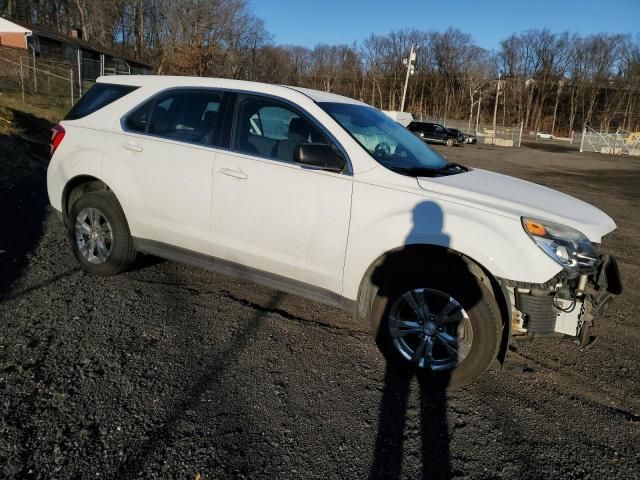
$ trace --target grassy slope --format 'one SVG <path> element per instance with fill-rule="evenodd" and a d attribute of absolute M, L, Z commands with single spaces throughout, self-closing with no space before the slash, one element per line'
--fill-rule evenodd
<path fill-rule="evenodd" d="M 38 95 L 27 95 L 23 104 L 20 93 L 0 91 L 0 135 L 14 135 L 30 137 L 34 135 L 39 136 L 39 132 L 30 131 L 30 127 L 39 125 L 33 125 L 25 124 L 15 117 L 22 113 L 54 124 L 60 120 L 66 112 L 67 108 L 51 104 L 47 97 Z"/>

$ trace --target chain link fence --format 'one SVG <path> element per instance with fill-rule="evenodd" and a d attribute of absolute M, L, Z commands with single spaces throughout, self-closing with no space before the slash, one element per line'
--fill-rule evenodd
<path fill-rule="evenodd" d="M 0 46 L 0 95 L 12 96 L 20 99 L 25 103 L 45 107 L 49 106 L 67 110 L 93 85 L 98 77 L 102 75 L 117 75 L 142 73 L 139 69 L 133 68 L 124 60 L 86 53 L 82 55 L 78 55 L 75 60 L 56 55 L 49 55 L 45 58 L 33 56 L 19 50 Z M 82 83 L 78 81 L 79 72 L 82 72 Z"/>
<path fill-rule="evenodd" d="M 583 130 L 580 145 L 580 152 L 591 152 L 614 155 L 625 155 L 640 156 L 640 132 L 629 132 L 619 129 L 614 133 L 600 132 L 586 125 Z"/>
<path fill-rule="evenodd" d="M 28 56 L 17 55 L 10 58 L 0 57 L 0 93 L 20 98 L 22 102 L 40 106 L 50 106 L 65 110 L 70 108 L 78 97 L 78 93 L 75 88 L 73 68 L 50 65 L 43 63 L 34 65 Z"/>

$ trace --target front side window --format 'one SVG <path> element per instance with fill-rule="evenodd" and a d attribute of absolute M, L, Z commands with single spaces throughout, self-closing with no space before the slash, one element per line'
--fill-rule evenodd
<path fill-rule="evenodd" d="M 133 111 L 125 120 L 125 126 L 129 129 L 135 131 L 145 131 L 150 134 L 168 139 L 208 145 L 212 144 L 214 131 L 216 127 L 217 114 L 222 100 L 222 93 L 203 89 L 204 90 L 179 90 L 171 91 L 160 96 L 155 102 L 152 108 L 148 108 L 146 104 Z"/>
<path fill-rule="evenodd" d="M 342 103 L 327 103 L 318 104 L 332 117 L 378 162 L 385 167 L 403 174 L 418 175 L 426 171 L 433 171 L 445 168 L 448 164 L 447 160 L 429 147 L 415 135 L 380 111 L 367 105 Z"/>
<path fill-rule="evenodd" d="M 331 144 L 324 135 L 308 120 L 301 114 L 282 102 L 256 96 L 240 95 L 238 99 L 233 147 L 237 151 L 253 155 L 289 162 L 293 162 L 293 154 L 296 146 L 302 143 L 316 143 Z"/>

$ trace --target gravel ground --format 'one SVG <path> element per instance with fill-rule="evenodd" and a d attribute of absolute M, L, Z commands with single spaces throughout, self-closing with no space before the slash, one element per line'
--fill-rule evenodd
<path fill-rule="evenodd" d="M 607 246 L 618 258 L 626 291 L 596 323 L 594 344 L 582 349 L 570 340 L 548 339 L 516 344 L 502 370 L 497 364 L 477 383 L 457 390 L 437 391 L 385 367 L 365 324 L 336 309 L 186 266 L 146 257 L 131 272 L 110 278 L 93 277 L 79 271 L 66 242 L 60 222 L 48 207 L 45 188 L 47 121 L 13 111 L 15 124 L 25 133 L 0 134 L 0 426 L 0 478 L 148 478 L 503 478 L 510 479 L 569 478 L 640 478 L 640 262 L 635 254 L 640 244 L 640 161 L 574 152 L 534 141 L 517 150 L 475 145 L 441 150 L 452 160 L 536 181 L 589 201 L 612 215 L 620 228 L 607 239 Z"/>

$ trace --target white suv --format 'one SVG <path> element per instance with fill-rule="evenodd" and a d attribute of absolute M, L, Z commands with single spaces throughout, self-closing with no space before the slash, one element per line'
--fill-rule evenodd
<path fill-rule="evenodd" d="M 595 311 L 622 290 L 614 259 L 598 253 L 597 243 L 616 227 L 611 218 L 596 208 L 562 193 L 514 178 L 450 163 L 382 112 L 363 103 L 334 94 L 290 87 L 220 79 L 150 76 L 101 77 L 53 131 L 48 187 L 50 201 L 65 223 L 77 261 L 88 272 L 104 275 L 119 273 L 131 265 L 139 251 L 238 276 L 350 310 L 370 319 L 376 340 L 389 361 L 398 362 L 435 381 L 465 383 L 479 376 L 496 356 L 502 361 L 511 335 L 564 334 L 586 338 Z"/>

